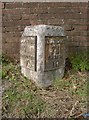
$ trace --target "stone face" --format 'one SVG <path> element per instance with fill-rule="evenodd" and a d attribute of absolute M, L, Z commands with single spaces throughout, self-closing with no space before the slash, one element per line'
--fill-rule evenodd
<path fill-rule="evenodd" d="M 35 63 L 36 55 L 35 57 L 36 46 L 35 48 L 37 38 L 35 37 L 23 37 L 21 41 L 20 52 L 20 62 L 22 67 L 25 67 L 31 69 L 31 70 L 35 70 Z"/>
<path fill-rule="evenodd" d="M 20 54 L 20 58 L 21 70 L 22 74 L 32 80 L 34 80 L 37 85 L 41 87 L 47 87 L 50 85 L 52 85 L 52 81 L 59 78 L 62 78 L 64 74 L 65 60 L 65 45 L 64 47 L 65 35 L 64 30 L 62 27 L 56 26 L 40 25 L 36 25 L 38 26 L 27 26 L 24 31 L 22 37 L 21 41 Z"/>
<path fill-rule="evenodd" d="M 52 70 L 57 69 L 65 65 L 63 65 L 64 58 L 64 54 L 63 51 L 64 53 L 64 48 L 63 39 L 61 36 L 59 39 L 59 36 L 55 36 L 57 37 L 53 36 L 49 37 L 50 36 L 46 36 L 45 39 L 45 70 Z"/>

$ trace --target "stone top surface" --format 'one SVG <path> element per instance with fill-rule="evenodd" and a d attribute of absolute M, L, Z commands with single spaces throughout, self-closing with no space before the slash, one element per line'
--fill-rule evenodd
<path fill-rule="evenodd" d="M 65 32 L 63 28 L 59 26 L 43 25 L 36 25 L 34 26 L 26 26 L 22 36 L 39 36 L 37 35 L 42 36 L 65 36 Z"/>

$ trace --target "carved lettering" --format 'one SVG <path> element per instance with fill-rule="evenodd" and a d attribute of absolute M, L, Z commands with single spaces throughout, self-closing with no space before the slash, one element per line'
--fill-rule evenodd
<path fill-rule="evenodd" d="M 61 55 L 62 57 L 61 53 L 62 55 L 61 46 L 61 39 L 59 37 L 55 37 L 51 36 L 53 37 L 45 37 L 45 70 L 49 70 L 58 69 L 59 68 L 61 64 L 62 59 Z"/>

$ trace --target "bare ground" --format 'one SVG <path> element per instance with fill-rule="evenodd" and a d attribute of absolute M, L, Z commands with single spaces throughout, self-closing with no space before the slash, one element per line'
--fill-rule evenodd
<path fill-rule="evenodd" d="M 3 94 L 2 98 L 3 102 L 2 109 L 2 117 L 12 118 L 13 117 L 18 118 L 16 117 L 41 118 L 65 118 L 78 117 L 82 114 L 87 112 L 87 83 L 88 75 L 89 73 L 85 72 L 74 72 L 70 70 L 71 71 L 67 72 L 62 80 L 58 80 L 54 81 L 54 85 L 46 89 L 41 89 L 35 86 L 36 85 L 29 80 L 23 77 L 18 69 L 19 68 L 15 66 L 13 66 L 17 68 L 15 69 L 10 68 L 8 73 L 2 81 L 2 90 Z M 8 71 L 6 67 L 5 65 L 3 69 L 5 69 Z M 23 93 L 25 93 L 24 97 L 23 94 Z M 10 79 L 10 77 L 12 78 L 14 79 Z M 42 103 L 42 104 L 39 103 L 43 102 Z M 30 95 L 30 99 L 29 97 Z"/>

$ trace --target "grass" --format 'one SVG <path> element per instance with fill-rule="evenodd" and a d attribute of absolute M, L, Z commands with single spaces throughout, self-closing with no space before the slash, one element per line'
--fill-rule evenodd
<path fill-rule="evenodd" d="M 70 61 L 71 61 L 72 67 L 75 71 L 85 71 L 85 70 L 89 71 L 89 52 L 87 52 L 83 51 L 85 52 L 76 53 L 72 55 L 69 57 Z"/>
<path fill-rule="evenodd" d="M 8 83 L 7 86 L 9 85 L 9 88 L 4 91 L 3 98 L 3 116 L 5 117 L 9 116 L 7 117 L 14 117 L 18 116 L 25 117 L 23 116 L 28 117 L 27 114 L 30 114 L 35 117 L 39 117 L 40 116 L 36 116 L 43 111 L 44 107 L 44 103 L 38 95 L 37 96 L 35 90 L 37 89 L 36 86 L 27 79 L 21 75 L 20 71 L 20 67 L 17 65 L 15 65 L 7 60 L 7 62 L 5 61 L 3 62 L 2 71 L 2 83 L 4 84 L 6 82 Z M 8 115 L 7 113 L 8 111 Z M 11 113 L 13 114 L 10 114 Z"/>
<path fill-rule="evenodd" d="M 74 112 L 71 114 L 76 116 L 77 112 L 82 113 L 84 113 L 86 109 L 85 107 L 86 105 L 86 100 L 87 92 L 86 87 L 87 83 L 86 81 L 87 77 L 86 72 L 79 72 L 69 71 L 69 73 L 65 74 L 65 76 L 63 79 L 54 81 L 54 85 L 46 90 L 38 88 L 32 81 L 24 77 L 20 72 L 20 66 L 17 64 L 12 63 L 11 61 L 6 58 L 3 57 L 2 62 L 2 85 L 4 89 L 3 92 L 2 100 L 3 102 L 2 113 L 2 117 L 5 118 L 5 117 L 10 118 L 18 118 L 16 117 L 25 118 L 40 118 L 45 117 L 54 118 L 59 117 L 57 118 L 69 117 L 70 115 L 70 110 L 71 112 L 73 105 L 75 108 Z M 80 101 L 79 102 L 75 107 L 74 105 L 76 101 Z M 76 110 L 76 108 L 77 108 L 79 109 Z"/>
<path fill-rule="evenodd" d="M 68 78 L 66 78 L 66 75 L 64 79 L 59 80 L 55 80 L 54 83 L 54 87 L 55 87 L 60 90 L 64 90 L 68 91 L 68 93 L 72 95 L 75 94 L 81 97 L 85 96 L 83 97 L 87 96 L 87 73 L 84 73 L 84 76 L 80 76 L 79 73 L 77 73 L 73 71 L 73 74 L 72 72 Z"/>

